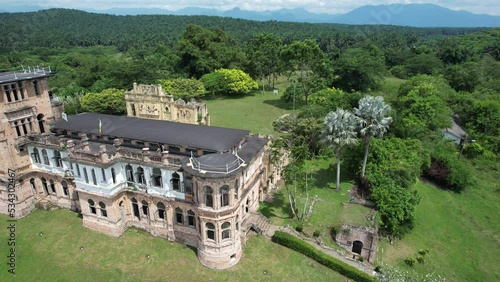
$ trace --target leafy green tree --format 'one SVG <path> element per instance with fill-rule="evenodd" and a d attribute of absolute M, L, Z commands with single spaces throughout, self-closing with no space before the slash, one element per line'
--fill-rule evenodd
<path fill-rule="evenodd" d="M 180 98 L 185 100 L 189 100 L 193 98 L 199 97 L 205 94 L 206 90 L 204 86 L 203 82 L 195 79 L 184 79 L 181 78 L 177 79 L 169 79 L 171 80 L 163 79 L 157 81 L 162 85 L 162 90 L 166 93 L 172 95 L 177 99 Z"/>
<path fill-rule="evenodd" d="M 359 48 L 352 48 L 345 51 L 335 63 L 336 66 L 335 73 L 338 77 L 335 85 L 347 92 L 374 90 L 378 88 L 383 77 L 383 74 L 385 70 L 385 66 L 383 57 L 377 53 L 372 54 L 367 50 Z"/>
<path fill-rule="evenodd" d="M 441 43 L 438 48 L 438 57 L 447 65 L 457 64 L 461 63 L 466 62 L 472 59 L 473 53 L 471 49 L 466 46 L 462 45 L 458 38 L 445 38 Z"/>
<path fill-rule="evenodd" d="M 391 237 L 400 238 L 407 233 L 414 227 L 414 217 L 415 207 L 420 201 L 420 197 L 416 191 L 412 191 L 398 186 L 388 180 L 383 186 L 378 187 L 374 187 L 371 197 L 376 204 L 380 221 L 380 228 Z"/>
<path fill-rule="evenodd" d="M 181 39 L 177 44 L 177 48 L 180 59 L 180 67 L 188 72 L 190 76 L 197 78 L 221 68 L 231 68 L 240 66 L 245 59 L 245 55 L 235 44 L 233 38 L 229 36 L 220 29 L 211 30 L 197 25 L 190 24 L 185 29 Z"/>
<path fill-rule="evenodd" d="M 444 128 L 449 128 L 451 124 L 451 112 L 446 103 L 440 96 L 442 95 L 438 90 L 435 85 L 431 83 L 424 82 L 412 88 L 412 89 L 403 96 L 400 97 L 397 103 L 397 132 L 403 137 L 410 137 L 421 138 L 434 131 Z"/>
<path fill-rule="evenodd" d="M 200 80 L 202 81 L 206 89 L 214 93 L 239 95 L 247 94 L 251 91 L 258 88 L 258 85 L 249 75 L 242 71 L 237 69 L 219 69 L 214 72 L 209 74 L 204 75 Z"/>
<path fill-rule="evenodd" d="M 443 63 L 435 55 L 429 54 L 420 54 L 405 61 L 403 65 L 406 71 L 407 76 L 410 77 L 420 74 L 426 74 L 430 75 L 441 70 Z"/>
<path fill-rule="evenodd" d="M 84 95 L 84 93 L 83 92 L 79 92 L 74 94 L 70 96 L 58 96 L 60 101 L 63 103 L 64 108 L 64 112 L 71 115 L 77 114 L 83 112 L 84 112 L 81 105 L 81 100 Z"/>
<path fill-rule="evenodd" d="M 472 92 L 479 85 L 480 81 L 477 63 L 471 62 L 466 63 L 448 66 L 444 71 L 444 76 L 448 81 L 450 86 L 457 91 L 463 91 Z"/>
<path fill-rule="evenodd" d="M 358 105 L 358 101 L 362 98 L 362 94 L 358 92 L 347 93 L 340 89 L 332 88 L 327 88 L 312 94 L 309 99 L 309 105 L 315 105 L 320 106 L 324 108 L 328 111 L 338 108 L 353 108 Z"/>
<path fill-rule="evenodd" d="M 308 104 L 308 97 L 313 93 L 328 84 L 328 78 L 331 74 L 329 69 L 329 65 L 323 52 L 315 41 L 310 39 L 307 39 L 303 41 L 296 41 L 291 44 L 283 46 L 280 55 L 281 60 L 284 65 L 284 69 L 287 70 L 287 76 L 294 81 L 293 85 L 289 87 L 288 93 L 293 88 L 297 87 L 298 91 L 293 90 L 294 92 L 299 93 L 304 100 L 306 105 Z M 297 85 L 295 83 L 296 79 Z"/>
<path fill-rule="evenodd" d="M 355 114 L 359 119 L 360 123 L 360 128 L 359 132 L 365 143 L 365 150 L 361 174 L 361 178 L 365 176 L 366 167 L 369 149 L 370 139 L 373 136 L 381 138 L 388 129 L 393 120 L 392 117 L 385 117 L 391 109 L 390 105 L 385 104 L 383 97 L 379 96 L 375 97 L 370 96 L 366 96 L 359 100 L 359 106 L 353 110 Z"/>
<path fill-rule="evenodd" d="M 325 144 L 333 147 L 337 156 L 337 175 L 336 188 L 338 192 L 340 189 L 340 164 L 342 149 L 348 146 L 352 146 L 358 142 L 355 131 L 357 123 L 356 117 L 350 112 L 339 108 L 334 112 L 328 113 L 324 120 L 324 127 L 322 133 L 322 139 Z"/>
<path fill-rule="evenodd" d="M 84 111 L 89 112 L 93 112 L 105 114 L 120 115 L 126 113 L 126 106 L 124 96 L 124 91 L 122 90 L 111 88 L 113 89 L 107 89 L 99 93 L 88 93 L 84 95 L 81 99 L 81 106 Z"/>
<path fill-rule="evenodd" d="M 258 77 L 263 81 L 262 86 L 264 90 L 264 80 L 266 80 L 268 86 L 274 88 L 274 84 L 279 73 L 280 69 L 280 64 L 279 51 L 281 47 L 281 40 L 277 35 L 270 33 L 260 33 L 249 42 L 247 53 L 249 73 L 254 77 Z"/>

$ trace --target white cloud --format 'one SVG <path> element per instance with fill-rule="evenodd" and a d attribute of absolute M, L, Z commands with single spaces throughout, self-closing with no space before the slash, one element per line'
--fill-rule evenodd
<path fill-rule="evenodd" d="M 145 0 L 140 1 L 136 0 L 47 0 L 43 1 L 39 0 L 34 1 L 20 0 L 0 0 L 1 5 L 5 4 L 12 5 L 37 5 L 44 7 L 81 8 L 88 8 L 102 10 L 114 7 L 130 8 L 135 7 L 164 8 L 164 9 L 175 10 L 190 6 L 226 10 L 238 7 L 245 10 L 275 10 L 283 8 L 304 8 L 309 11 L 320 13 L 344 13 L 363 5 L 374 5 L 400 3 L 430 3 L 439 5 L 456 10 L 467 10 L 476 13 L 482 13 L 500 15 L 500 1 L 496 0 L 481 0 L 477 1 L 473 0 L 363 0 L 359 1 L 349 0 L 259 0 L 245 0 L 241 1 L 227 0 Z"/>

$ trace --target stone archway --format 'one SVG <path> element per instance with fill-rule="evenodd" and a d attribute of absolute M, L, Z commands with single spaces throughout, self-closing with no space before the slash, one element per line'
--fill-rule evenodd
<path fill-rule="evenodd" d="M 363 242 L 359 241 L 355 241 L 353 242 L 352 251 L 353 253 L 357 253 L 357 254 L 361 255 L 361 254 L 363 247 Z"/>

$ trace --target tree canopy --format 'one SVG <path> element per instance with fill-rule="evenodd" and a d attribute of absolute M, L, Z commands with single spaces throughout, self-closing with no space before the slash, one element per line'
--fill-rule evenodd
<path fill-rule="evenodd" d="M 258 88 L 258 85 L 249 75 L 242 71 L 237 69 L 218 69 L 212 73 L 204 75 L 201 79 L 207 90 L 214 93 L 236 95 L 240 95 L 247 94 L 251 91 Z"/>
<path fill-rule="evenodd" d="M 106 114 L 118 115 L 126 113 L 126 107 L 124 95 L 124 91 L 122 90 L 111 88 L 113 89 L 106 89 L 99 93 L 88 93 L 84 95 L 81 99 L 81 106 L 83 111 L 99 113 Z"/>

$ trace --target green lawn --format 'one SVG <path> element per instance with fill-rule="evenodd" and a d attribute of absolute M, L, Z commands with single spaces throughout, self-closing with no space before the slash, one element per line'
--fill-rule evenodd
<path fill-rule="evenodd" d="M 429 249 L 430 253 L 426 257 L 425 264 L 416 264 L 413 269 L 422 274 L 434 272 L 450 281 L 500 281 L 500 269 L 496 266 L 500 265 L 500 237 L 500 207 L 498 203 L 500 198 L 500 165 L 494 165 L 488 169 L 485 165 L 478 169 L 470 166 L 477 186 L 460 194 L 439 189 L 430 184 L 419 182 L 415 186 L 422 198 L 416 210 L 415 229 L 400 241 L 396 241 L 391 245 L 386 238 L 380 238 L 378 248 L 376 264 L 396 266 L 406 269 L 411 269 L 404 262 L 405 258 L 415 257 L 420 249 Z M 341 202 L 349 202 L 349 197 L 345 194 L 352 184 L 347 179 L 341 182 L 342 192 L 337 192 L 333 189 L 335 182 L 335 165 L 333 160 L 318 159 L 307 163 L 306 167 L 313 175 L 314 179 L 309 199 L 317 195 L 323 200 L 316 203 L 310 220 L 304 223 L 304 232 L 310 236 L 316 230 L 321 230 L 323 241 L 329 245 L 335 247 L 330 233 L 331 227 L 346 223 L 369 226 L 373 223 L 366 218 L 374 212 L 366 207 Z M 298 221 L 292 219 L 286 190 L 282 188 L 275 192 L 275 201 L 271 203 L 263 203 L 260 210 L 276 224 L 296 226 Z M 299 197 L 299 205 L 302 210 L 306 194 L 302 192 Z"/>
<path fill-rule="evenodd" d="M 478 170 L 471 167 L 475 176 L 476 187 L 460 194 L 441 190 L 431 185 L 424 183 L 419 183 L 416 187 L 420 194 L 422 199 L 416 210 L 416 220 L 414 230 L 403 239 L 391 245 L 385 239 L 380 242 L 377 262 L 400 266 L 404 268 L 410 268 L 403 263 L 404 259 L 415 255 L 419 249 L 430 249 L 425 265 L 418 264 L 414 267 L 417 272 L 435 272 L 447 278 L 448 281 L 500 281 L 500 249 L 500 217 L 500 204 L 500 186 L 498 181 L 500 174 L 497 165 L 497 170 Z"/>
<path fill-rule="evenodd" d="M 304 232 L 310 236 L 317 230 L 321 231 L 321 236 L 324 242 L 330 246 L 334 246 L 334 241 L 331 232 L 332 226 L 337 228 L 346 223 L 367 226 L 373 224 L 366 218 L 374 211 L 363 206 L 349 203 L 348 191 L 352 186 L 352 182 L 346 179 L 341 178 L 341 191 L 337 192 L 335 188 L 336 170 L 336 166 L 332 159 L 327 158 L 306 162 L 306 170 L 310 172 L 313 180 L 310 183 L 309 201 L 307 209 L 316 195 L 319 199 L 314 205 L 313 211 L 308 221 L 304 222 Z M 299 222 L 291 217 L 291 212 L 289 203 L 287 190 L 283 187 L 274 192 L 274 201 L 271 203 L 266 202 L 262 203 L 260 211 L 265 215 L 271 218 L 273 224 L 296 226 Z M 306 198 L 305 190 L 298 189 L 297 193 L 298 197 L 297 203 L 300 208 L 300 212 L 302 212 Z"/>
<path fill-rule="evenodd" d="M 195 251 L 179 243 L 171 243 L 164 239 L 154 237 L 145 232 L 131 229 L 119 238 L 110 237 L 84 228 L 81 219 L 74 213 L 67 210 L 57 210 L 48 212 L 41 210 L 35 210 L 27 217 L 17 222 L 16 236 L 17 273 L 15 277 L 7 272 L 7 217 L 0 215 L 0 221 L 3 225 L 0 234 L 0 273 L 1 281 L 171 281 L 345 281 L 346 278 L 300 254 L 273 243 L 261 236 L 252 236 L 244 248 L 244 255 L 239 264 L 225 271 L 216 271 L 205 268 L 198 262 Z M 80 246 L 84 246 L 84 250 L 80 252 Z M 145 258 L 150 254 L 150 260 Z M 41 231 L 43 236 L 38 236 Z"/>
<path fill-rule="evenodd" d="M 249 95 L 243 97 L 233 98 L 221 97 L 203 101 L 207 104 L 211 119 L 211 125 L 225 127 L 243 129 L 249 130 L 253 133 L 273 134 L 277 133 L 272 129 L 272 122 L 283 115 L 291 112 L 291 109 L 287 106 L 285 102 L 280 99 L 280 95 L 273 95 L 273 93 L 268 91 L 264 92 L 260 91 L 256 91 Z"/>

